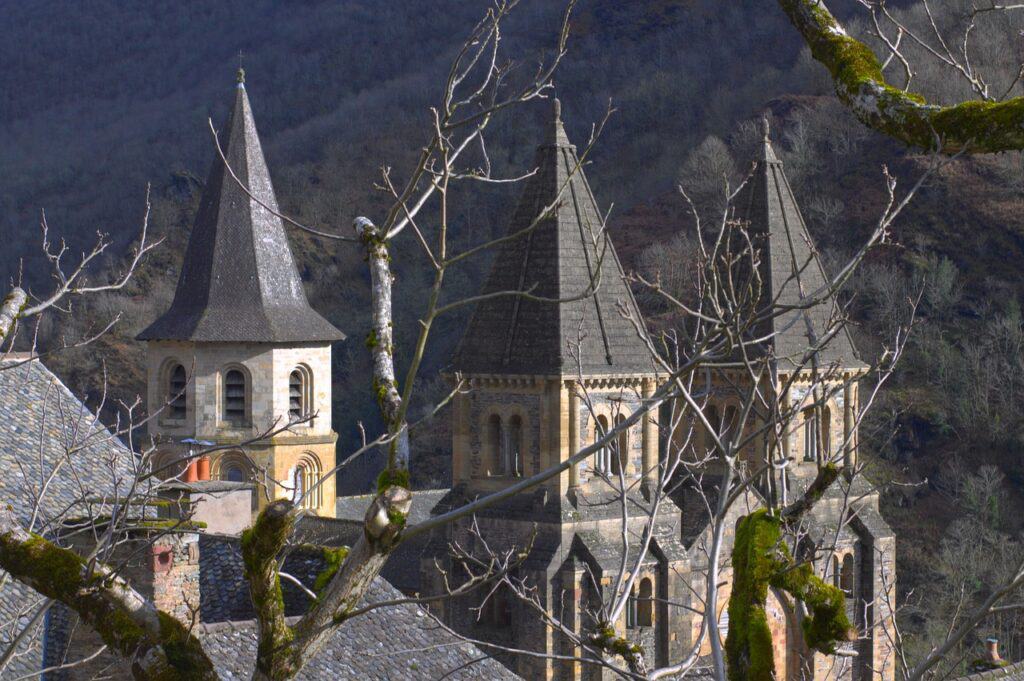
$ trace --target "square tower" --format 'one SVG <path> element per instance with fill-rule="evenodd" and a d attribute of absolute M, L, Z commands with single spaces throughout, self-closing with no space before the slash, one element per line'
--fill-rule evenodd
<path fill-rule="evenodd" d="M 292 497 L 319 515 L 334 516 L 335 485 L 333 476 L 325 477 L 334 467 L 336 435 L 331 427 L 331 344 L 345 335 L 310 307 L 287 239 L 240 70 L 232 113 L 221 135 L 230 171 L 219 157 L 213 162 L 189 241 L 175 295 L 170 308 L 137 338 L 147 342 L 147 401 L 151 417 L 150 432 L 160 445 L 153 466 L 161 477 L 179 476 L 255 482 L 254 512 L 276 498 Z M 225 447 L 195 469 L 186 462 L 197 441 Z"/>

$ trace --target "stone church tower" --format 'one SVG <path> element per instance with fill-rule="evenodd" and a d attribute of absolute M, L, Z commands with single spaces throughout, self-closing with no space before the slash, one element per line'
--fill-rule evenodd
<path fill-rule="evenodd" d="M 795 415 L 777 441 L 756 437 L 741 454 L 749 470 L 764 462 L 766 454 L 776 462 L 789 461 L 783 472 L 765 479 L 758 493 L 785 506 L 800 498 L 823 465 L 835 464 L 844 472 L 804 519 L 807 534 L 797 552 L 817 566 L 817 572 L 846 593 L 848 618 L 860 631 L 860 639 L 848 646 L 856 657 L 827 656 L 809 651 L 803 643 L 800 612 L 786 595 L 772 592 L 769 597 L 769 617 L 774 636 L 777 679 L 868 681 L 893 678 L 896 662 L 892 645 L 891 604 L 895 595 L 895 537 L 878 511 L 878 490 L 857 474 L 857 419 L 860 412 L 857 381 L 869 368 L 857 358 L 825 273 L 780 161 L 772 146 L 766 120 L 762 145 L 749 179 L 734 201 L 734 221 L 745 229 L 758 256 L 759 308 L 784 310 L 751 332 L 753 337 L 766 340 L 748 348 L 748 353 L 769 366 L 759 394 L 774 396 L 778 410 Z M 752 389 L 749 373 L 737 362 L 723 362 L 703 376 L 708 401 L 705 414 L 721 436 L 738 426 L 742 400 Z M 699 490 L 682 488 L 676 498 L 684 513 L 684 525 L 700 528 L 706 514 Z M 710 435 L 702 431 L 689 446 L 695 458 L 702 458 L 712 448 Z M 773 415 L 756 406 L 746 427 L 752 435 Z M 699 570 L 700 557 L 691 550 L 692 565 Z M 727 566 L 722 581 L 731 583 L 731 569 Z M 825 347 L 811 351 L 827 339 Z M 729 536 L 727 551 L 733 550 Z"/>
<path fill-rule="evenodd" d="M 437 512 L 507 487 L 561 462 L 631 413 L 654 391 L 659 377 L 650 356 L 644 323 L 628 287 L 576 152 L 566 136 L 557 107 L 507 232 L 521 235 L 501 244 L 482 294 L 527 290 L 529 297 L 496 295 L 479 302 L 451 366 L 469 387 L 453 404 L 452 489 Z M 736 200 L 735 217 L 749 232 L 757 250 L 763 299 L 789 307 L 755 335 L 772 339 L 752 351 L 768 359 L 771 368 L 762 394 L 774 394 L 799 416 L 773 456 L 793 460 L 786 473 L 752 490 L 735 504 L 724 525 L 719 622 L 724 636 L 731 585 L 732 534 L 738 519 L 778 494 L 785 503 L 798 499 L 823 463 L 836 462 L 852 472 L 856 464 L 857 378 L 866 371 L 844 329 L 819 353 L 809 351 L 824 334 L 834 333 L 835 300 L 807 306 L 800 301 L 825 289 L 827 280 L 767 132 L 753 176 Z M 616 442 L 535 489 L 516 494 L 476 515 L 435 532 L 422 564 L 424 593 L 440 593 L 444 587 L 434 565 L 440 564 L 451 578 L 460 573 L 448 554 L 452 543 L 471 551 L 481 537 L 493 551 L 533 545 L 514 577 L 534 588 L 537 603 L 569 628 L 592 630 L 602 599 L 606 602 L 622 557 L 619 475 L 626 479 L 627 534 L 635 541 L 644 528 L 650 508 L 648 490 L 659 481 L 659 457 L 668 456 L 674 443 L 659 443 L 659 421 L 653 413 Z M 887 632 L 895 570 L 893 533 L 878 513 L 878 493 L 859 476 L 844 475 L 828 489 L 804 520 L 808 532 L 797 551 L 846 594 L 848 614 L 862 636 L 848 647 L 856 656 L 827 656 L 809 651 L 803 641 L 801 609 L 784 594 L 771 593 L 767 607 L 779 680 L 890 681 L 895 663 Z M 619 635 L 643 644 L 656 665 L 680 661 L 699 639 L 711 532 L 707 501 L 716 497 L 711 474 L 704 489 L 682 480 L 657 514 L 650 548 L 623 614 L 612 624 Z M 559 658 L 584 654 L 518 599 L 498 589 L 481 607 L 482 593 L 439 602 L 434 610 L 448 625 L 479 640 L 545 654 L 551 657 L 493 653 L 524 678 L 575 679 L 612 678 L 613 673 L 599 666 Z M 716 428 L 729 428 L 745 378 L 738 364 L 728 361 L 705 373 L 709 418 Z M 744 452 L 749 466 L 761 460 L 769 444 L 763 437 Z M 686 447 L 700 450 L 711 439 L 700 432 Z M 531 231 L 528 225 L 550 205 L 555 209 Z M 706 637 L 699 655 L 711 653 Z"/>
<path fill-rule="evenodd" d="M 557 102 L 536 155 L 534 175 L 527 180 L 507 233 L 523 232 L 549 205 L 556 208 L 535 229 L 502 244 L 482 293 L 528 291 L 532 297 L 496 296 L 477 305 L 451 367 L 468 382 L 469 392 L 457 395 L 453 408 L 452 493 L 444 503 L 454 504 L 509 486 L 563 461 L 632 413 L 654 391 L 657 378 L 640 312 L 622 277 L 622 270 L 574 146 L 567 139 Z M 645 489 L 658 479 L 658 438 L 656 418 L 653 413 L 610 446 L 544 484 L 482 511 L 476 521 L 491 548 L 534 546 L 517 575 L 536 588 L 541 603 L 568 625 L 582 630 L 618 571 L 621 524 L 618 481 L 624 475 L 629 505 L 638 511 L 649 506 Z M 683 550 L 679 542 L 679 510 L 670 500 L 662 506 L 649 557 L 635 583 L 636 599 L 615 625 L 621 634 L 647 643 L 661 660 L 677 654 L 681 645 L 665 603 L 686 598 L 679 572 Z M 499 591 L 477 617 L 480 593 L 443 603 L 438 612 L 450 625 L 480 638 L 555 655 L 579 655 L 570 642 L 548 628 L 516 598 Z M 599 678 L 599 666 L 512 655 L 505 662 L 525 678 Z M 448 543 L 473 544 L 468 519 L 438 532 L 423 564 L 425 591 L 440 590 L 434 559 L 448 565 Z M 642 511 L 629 524 L 636 540 L 646 519 Z"/>
<path fill-rule="evenodd" d="M 236 447 L 217 452 L 212 461 L 199 463 L 199 476 L 232 481 L 258 483 L 254 511 L 274 498 L 302 496 L 334 466 L 336 434 L 331 427 L 331 343 L 345 336 L 309 306 L 281 219 L 276 216 L 277 203 L 240 70 L 232 113 L 220 137 L 230 168 L 251 191 L 253 199 L 233 180 L 219 157 L 213 162 L 196 217 L 171 307 L 137 338 L 147 342 L 150 432 L 161 445 L 154 466 L 195 479 L 195 471 L 176 469 L 173 463 L 188 451 L 190 438 Z M 304 504 L 321 515 L 334 516 L 335 488 L 333 476 L 305 498 Z M 279 427 L 316 415 L 263 442 L 242 445 L 275 424 Z"/>

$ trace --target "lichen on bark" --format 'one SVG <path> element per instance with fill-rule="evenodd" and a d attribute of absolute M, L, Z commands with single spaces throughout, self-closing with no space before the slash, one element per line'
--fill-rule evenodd
<path fill-rule="evenodd" d="M 961 152 L 975 154 L 1024 149 L 1024 98 L 1019 97 L 1000 102 L 969 101 L 947 106 L 929 103 L 921 95 L 896 88 L 886 81 L 879 60 L 868 46 L 847 34 L 822 0 L 779 0 L 780 5 L 803 38 L 815 59 L 826 67 L 831 75 L 837 95 L 865 125 L 912 146 L 952 154 Z"/>

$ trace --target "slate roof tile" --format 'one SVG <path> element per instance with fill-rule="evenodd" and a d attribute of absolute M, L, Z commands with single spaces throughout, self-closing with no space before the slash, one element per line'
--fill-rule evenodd
<path fill-rule="evenodd" d="M 289 342 L 341 340 L 346 336 L 309 306 L 281 219 L 275 215 L 278 206 L 244 84 L 239 82 L 231 115 L 220 137 L 230 168 L 261 202 L 253 201 L 229 174 L 219 156 L 214 160 L 195 220 L 172 305 L 159 319 L 137 336 L 141 340 L 174 340 L 208 342 Z M 270 212 L 259 203 L 273 208 Z"/>
<path fill-rule="evenodd" d="M 536 300 L 513 295 L 496 296 L 478 303 L 452 363 L 454 369 L 468 374 L 574 375 L 581 369 L 584 375 L 656 373 L 641 332 L 619 312 L 622 307 L 637 320 L 643 320 L 629 288 L 623 280 L 623 272 L 577 154 L 566 135 L 557 108 L 548 126 L 546 139 L 536 152 L 535 173 L 528 179 L 508 227 L 508 235 L 526 231 L 545 207 L 559 202 L 554 214 L 526 233 L 501 244 L 481 294 L 506 291 L 523 292 L 549 300 Z"/>
<path fill-rule="evenodd" d="M 42 491 L 34 531 L 45 534 L 67 509 L 87 497 L 114 494 L 116 489 L 124 490 L 131 479 L 130 464 L 132 454 L 70 391 L 62 382 L 39 361 L 10 356 L 0 366 L 0 496 L 0 503 L 12 505 L 23 524 L 30 523 L 34 500 Z M 0 646 L 10 641 L 26 626 L 43 599 L 39 594 L 18 582 L 5 579 L 0 589 Z M 23 676 L 42 669 L 41 629 L 27 639 L 3 673 L 13 676 Z"/>
<path fill-rule="evenodd" d="M 755 333 L 760 337 L 771 336 L 772 340 L 762 348 L 766 351 L 770 349 L 779 368 L 792 368 L 802 364 L 805 356 L 834 325 L 837 307 L 834 296 L 807 308 L 806 301 L 826 291 L 828 281 L 780 161 L 772 148 L 766 129 L 761 152 L 752 175 L 735 200 L 736 218 L 745 222 L 752 241 L 759 251 L 762 306 L 772 304 L 790 309 L 783 311 Z M 857 368 L 865 366 L 857 357 L 849 332 L 844 327 L 826 346 L 817 351 L 818 367 L 833 365 L 845 368 Z"/>

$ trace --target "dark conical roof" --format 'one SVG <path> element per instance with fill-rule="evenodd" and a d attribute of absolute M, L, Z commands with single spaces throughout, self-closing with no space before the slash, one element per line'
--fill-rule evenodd
<path fill-rule="evenodd" d="M 622 305 L 643 323 L 632 294 L 622 278 L 622 270 L 606 231 L 597 205 L 573 147 L 566 136 L 557 103 L 543 143 L 536 152 L 535 173 L 527 181 L 508 228 L 509 235 L 523 230 L 561 195 L 556 211 L 529 233 L 501 244 L 482 294 L 521 290 L 548 299 L 580 298 L 562 303 L 533 300 L 517 296 L 500 296 L 479 302 L 453 360 L 453 369 L 466 373 L 566 376 L 582 371 L 583 375 L 649 374 L 655 371 L 649 352 L 633 324 L 619 313 Z M 590 282 L 598 283 L 595 292 Z"/>
<path fill-rule="evenodd" d="M 231 176 L 218 156 L 213 163 L 194 224 L 173 301 L 167 312 L 137 336 L 141 340 L 175 340 L 205 342 L 282 342 L 331 341 L 343 339 L 345 335 L 309 306 L 281 219 L 250 198 Z M 230 167 L 260 202 L 278 211 L 276 199 L 260 144 L 244 84 L 239 81 L 232 113 L 220 138 Z"/>
<path fill-rule="evenodd" d="M 746 223 L 752 241 L 759 252 L 763 302 L 780 306 L 799 306 L 803 300 L 821 295 L 829 284 L 783 169 L 783 165 L 772 148 L 766 120 L 762 147 L 752 175 L 735 200 L 736 217 Z M 770 343 L 779 369 L 803 364 L 810 350 L 833 328 L 837 307 L 834 297 L 830 295 L 826 300 L 808 308 L 784 311 L 774 317 L 768 325 L 757 332 L 758 337 L 772 336 Z M 818 366 L 834 365 L 845 368 L 856 368 L 865 366 L 857 359 L 852 340 L 844 327 L 815 355 Z"/>

